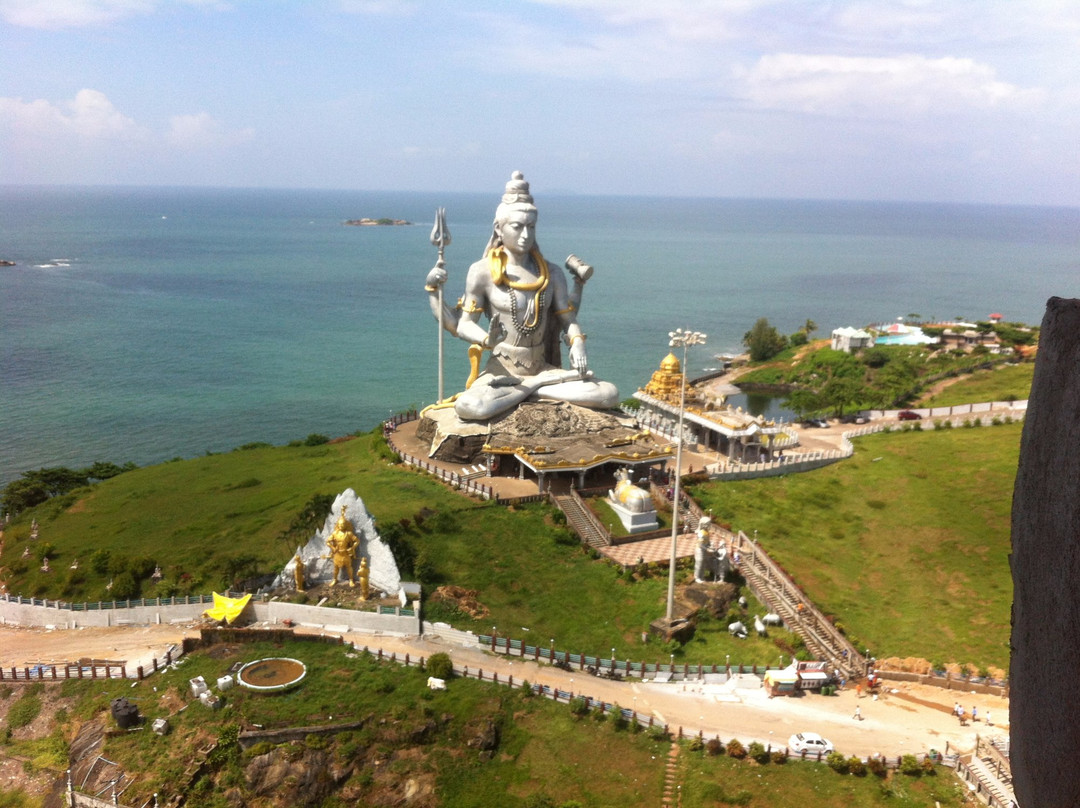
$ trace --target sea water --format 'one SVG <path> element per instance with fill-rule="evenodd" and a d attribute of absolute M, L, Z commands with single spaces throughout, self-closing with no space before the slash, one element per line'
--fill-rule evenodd
<path fill-rule="evenodd" d="M 0 187 L 0 257 L 17 263 L 0 269 L 0 485 L 28 469 L 57 465 L 80 467 L 98 460 L 144 464 L 233 448 L 248 442 L 282 443 L 314 433 L 334 436 L 371 428 L 390 413 L 430 403 L 437 397 L 437 328 L 422 286 L 437 253 L 428 240 L 436 207 L 445 207 L 452 240 L 446 251 L 449 299 L 462 294 L 465 272 L 486 245 L 498 194 L 351 192 L 347 191 Z M 678 326 L 708 333 L 708 344 L 692 349 L 688 363 L 691 375 L 716 365 L 715 354 L 740 352 L 742 337 L 760 316 L 787 334 L 813 319 L 823 337 L 836 327 L 893 321 L 898 317 L 985 319 L 991 312 L 1038 324 L 1049 296 L 1076 297 L 1080 268 L 1080 209 L 887 203 L 548 196 L 536 185 L 539 247 L 557 268 L 571 251 L 597 268 L 585 291 L 580 316 L 594 373 L 617 384 L 624 398 L 646 382 L 668 350 L 668 332 Z M 446 391 L 460 390 L 468 369 L 464 343 L 445 336 Z M 360 217 L 409 219 L 413 226 L 359 227 L 343 223 Z"/>

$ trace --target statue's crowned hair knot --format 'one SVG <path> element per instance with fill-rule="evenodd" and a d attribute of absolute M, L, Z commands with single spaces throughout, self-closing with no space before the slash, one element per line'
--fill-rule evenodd
<path fill-rule="evenodd" d="M 524 203 L 532 205 L 534 201 L 530 193 L 530 186 L 520 171 L 514 171 L 511 176 L 511 179 L 506 183 L 502 200 L 502 204 L 517 204 Z"/>

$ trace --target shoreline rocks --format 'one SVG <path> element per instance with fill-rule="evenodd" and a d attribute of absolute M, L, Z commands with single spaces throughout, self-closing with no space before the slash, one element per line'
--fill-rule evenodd
<path fill-rule="evenodd" d="M 344 222 L 345 225 L 354 226 L 401 226 L 412 225 L 413 223 L 409 221 L 401 219 L 379 218 L 380 219 L 363 218 L 359 219 L 351 219 Z"/>

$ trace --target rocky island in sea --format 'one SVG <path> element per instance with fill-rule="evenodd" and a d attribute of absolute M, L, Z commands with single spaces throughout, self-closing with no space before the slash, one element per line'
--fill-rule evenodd
<path fill-rule="evenodd" d="M 412 222 L 401 219 L 381 218 L 377 219 L 367 218 L 351 219 L 344 222 L 345 225 L 358 226 L 400 226 L 413 224 Z"/>

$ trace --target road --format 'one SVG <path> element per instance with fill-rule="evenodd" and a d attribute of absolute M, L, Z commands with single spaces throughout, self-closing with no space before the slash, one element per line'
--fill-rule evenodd
<path fill-rule="evenodd" d="M 345 639 L 357 646 L 415 658 L 439 652 L 449 653 L 457 668 L 483 669 L 486 676 L 497 672 L 501 681 L 513 676 L 515 683 L 525 680 L 637 710 L 687 734 L 721 738 L 725 742 L 735 737 L 746 743 L 756 740 L 782 748 L 791 734 L 802 731 L 818 732 L 831 740 L 840 752 L 864 756 L 876 753 L 891 756 L 936 750 L 967 751 L 974 747 L 976 733 L 1007 735 L 1008 703 L 1006 699 L 904 683 L 886 689 L 877 700 L 848 688 L 833 697 L 814 695 L 769 698 L 754 676 L 726 684 L 627 682 L 597 678 L 584 671 L 567 671 L 545 664 L 452 643 L 437 636 L 407 637 L 346 633 Z M 199 632 L 196 624 L 53 630 L 0 626 L 0 666 L 7 668 L 43 663 L 72 661 L 88 657 L 127 662 L 129 670 L 155 656 L 163 658 L 166 649 Z M 990 710 L 996 725 L 989 728 L 983 720 L 962 728 L 950 710 L 958 698 L 969 714 L 973 705 L 984 718 Z M 860 706 L 862 721 L 852 718 L 856 705 Z M 315 629 L 297 629 L 301 632 L 317 633 Z"/>

